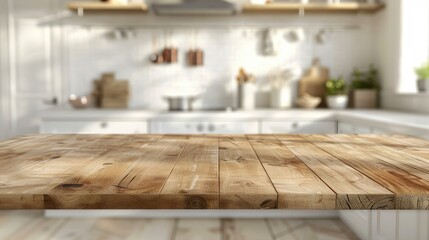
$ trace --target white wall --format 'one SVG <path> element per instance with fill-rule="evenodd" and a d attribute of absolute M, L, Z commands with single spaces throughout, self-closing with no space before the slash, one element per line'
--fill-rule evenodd
<path fill-rule="evenodd" d="M 7 15 L 7 10 L 8 6 L 6 1 L 0 0 L 0 139 L 5 139 L 10 135 L 9 128 L 9 107 L 8 105 L 9 101 L 8 80 L 9 76 L 8 59 L 8 35 L 7 26 L 8 22 Z"/>
<path fill-rule="evenodd" d="M 61 88 L 62 78 L 61 74 L 62 70 L 61 57 L 58 50 L 61 43 L 57 38 L 59 26 L 55 25 L 43 25 L 43 20 L 57 10 L 56 5 L 57 1 L 49 0 L 28 1 L 24 0 L 0 0 L 2 5 L 0 9 L 1 38 L 2 42 L 0 59 L 1 63 L 1 83 L 3 91 L 1 97 L 3 102 L 2 107 L 2 124 L 6 130 L 1 133 L 1 137 L 14 136 L 37 132 L 39 123 L 38 115 L 43 110 L 51 106 L 46 101 L 61 94 L 57 94 Z M 63 12 L 65 5 L 60 4 Z"/>
<path fill-rule="evenodd" d="M 181 91 L 197 84 L 207 88 L 200 105 L 210 108 L 229 106 L 233 104 L 233 79 L 239 68 L 243 67 L 256 76 L 260 87 L 259 107 L 268 107 L 269 74 L 277 68 L 295 64 L 304 69 L 310 66 L 313 57 L 320 57 L 324 66 L 330 67 L 332 76 L 342 75 L 348 77 L 355 67 L 365 68 L 373 62 L 373 49 L 372 18 L 356 16 L 318 17 L 308 23 L 311 18 L 287 17 L 280 18 L 274 16 L 270 19 L 263 19 L 264 26 L 276 26 L 280 41 L 279 54 L 275 56 L 261 56 L 258 51 L 262 27 L 260 19 L 248 19 L 238 27 L 233 26 L 240 18 L 233 19 L 224 23 L 230 27 L 220 26 L 205 28 L 220 20 L 215 19 L 200 25 L 194 23 L 173 29 L 165 27 L 150 27 L 154 24 L 159 24 L 158 19 L 145 18 L 144 23 L 147 27 L 138 26 L 134 29 L 136 36 L 125 40 L 112 40 L 105 36 L 113 32 L 111 27 L 84 28 L 80 26 L 69 26 L 67 32 L 68 45 L 67 52 L 67 78 L 69 93 L 80 94 L 88 94 L 92 87 L 91 83 L 103 72 L 110 71 L 116 72 L 119 79 L 130 79 L 132 88 L 131 107 L 160 108 L 167 108 L 161 97 L 172 90 Z M 164 46 L 165 31 L 173 31 L 172 41 L 179 50 L 179 63 L 171 65 L 154 65 L 148 62 L 148 56 L 155 51 L 160 51 Z M 198 68 L 187 67 L 185 63 L 185 53 L 192 45 L 192 33 L 195 28 L 199 28 L 197 45 L 205 51 L 205 66 Z M 291 22 L 295 26 L 305 26 L 306 40 L 299 43 L 289 43 L 284 37 L 287 31 L 294 28 L 289 26 Z M 329 37 L 325 45 L 314 44 L 315 33 L 328 26 Z M 361 29 L 345 29 L 339 25 L 355 26 Z M 175 25 L 180 24 L 184 19 L 173 19 L 169 22 L 175 21 Z M 153 45 L 153 36 L 157 36 L 158 44 Z M 115 20 L 105 21 L 103 25 L 113 24 Z"/>
<path fill-rule="evenodd" d="M 398 47 L 402 45 L 399 19 L 402 1 L 398 0 L 387 1 L 387 8 L 374 16 L 353 15 L 349 16 L 338 15 L 332 16 L 307 16 L 303 18 L 291 15 L 286 16 L 212 18 L 185 18 L 142 16 L 91 16 L 64 18 L 56 18 L 45 13 L 34 18 L 40 31 L 48 31 L 47 42 L 33 43 L 42 49 L 49 45 L 49 50 L 43 58 L 44 66 L 49 66 L 49 76 L 54 84 L 53 88 L 61 90 L 60 98 L 66 98 L 69 93 L 88 94 L 91 90 L 91 82 L 105 71 L 115 71 L 120 79 L 129 79 L 132 84 L 131 107 L 166 108 L 161 96 L 170 88 L 193 79 L 209 89 L 199 104 L 205 107 L 222 107 L 232 104 L 232 80 L 239 67 L 243 66 L 256 75 L 263 93 L 258 97 L 260 108 L 268 105 L 267 93 L 268 89 L 267 77 L 272 70 L 293 62 L 303 68 L 309 67 L 313 55 L 322 58 L 322 63 L 330 68 L 333 76 L 341 75 L 348 76 L 354 67 L 364 67 L 373 62 L 380 68 L 383 84 L 383 91 L 394 94 L 398 88 L 401 74 L 399 58 L 403 51 Z M 290 44 L 283 40 L 280 53 L 277 57 L 262 57 L 257 54 L 258 30 L 266 26 L 276 26 L 281 33 L 292 26 L 305 26 L 308 32 L 306 41 L 299 44 Z M 181 61 L 177 65 L 165 66 L 155 66 L 148 63 L 147 58 L 153 51 L 152 36 L 157 33 L 159 42 L 157 50 L 163 47 L 162 34 L 174 22 L 175 27 L 173 41 L 179 49 Z M 201 28 L 199 44 L 206 52 L 206 67 L 196 69 L 186 67 L 183 60 L 185 51 L 189 48 L 189 32 L 194 28 Z M 341 28 L 334 28 L 327 45 L 313 47 L 312 35 L 323 27 L 349 25 L 359 26 L 360 30 L 345 30 Z M 136 30 L 137 36 L 126 40 L 109 40 L 104 35 L 117 25 L 127 25 Z M 38 6 L 49 6 L 55 8 L 57 14 L 65 12 L 65 4 L 70 0 L 37 0 L 44 3 L 31 2 Z M 29 1 L 14 1 L 15 16 L 31 16 L 31 9 L 27 7 Z M 34 89 L 23 80 L 20 85 L 24 91 Z M 19 73 L 25 64 L 18 62 L 18 68 L 14 70 Z M 383 98 L 386 107 L 395 108 L 390 103 Z M 19 76 L 32 76 L 29 72 Z M 85 28 L 84 25 L 97 27 Z"/>
<path fill-rule="evenodd" d="M 376 23 L 375 32 L 377 33 L 376 44 L 376 62 L 380 69 L 382 80 L 382 107 L 388 109 L 414 112 L 429 113 L 428 100 L 428 95 L 417 94 L 416 81 L 417 78 L 414 72 L 414 69 L 429 59 L 429 2 L 425 0 L 405 1 L 407 0 L 392 0 L 387 2 L 387 8 L 376 16 L 375 23 Z"/>
<path fill-rule="evenodd" d="M 375 44 L 374 53 L 375 61 L 380 73 L 382 89 L 383 92 L 397 92 L 400 73 L 400 55 L 401 33 L 400 29 L 401 23 L 401 0 L 391 0 L 386 2 L 386 8 L 374 16 L 374 31 L 375 39 L 374 46 Z"/>
<path fill-rule="evenodd" d="M 415 0 L 413 1 L 402 1 L 401 8 L 401 38 L 400 47 L 401 51 L 400 56 L 400 81 L 397 89 L 399 93 L 416 93 L 416 88 L 415 79 L 417 78 L 415 74 L 414 69 L 424 63 L 428 60 L 429 46 L 429 1 L 425 0 Z"/>

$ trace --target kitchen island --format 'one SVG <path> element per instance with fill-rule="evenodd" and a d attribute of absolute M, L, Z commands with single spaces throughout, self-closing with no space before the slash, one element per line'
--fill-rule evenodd
<path fill-rule="evenodd" d="M 0 142 L 0 209 L 294 209 L 317 210 L 366 209 L 429 209 L 429 142 L 418 138 L 398 135 L 186 135 L 32 135 Z"/>

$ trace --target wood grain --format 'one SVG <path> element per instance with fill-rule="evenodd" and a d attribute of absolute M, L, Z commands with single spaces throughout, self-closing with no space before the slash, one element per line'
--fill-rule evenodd
<path fill-rule="evenodd" d="M 305 13 L 358 13 L 362 12 L 369 13 L 374 13 L 379 11 L 385 8 L 385 4 L 380 3 L 380 4 L 353 3 L 329 4 L 315 4 L 287 3 L 271 3 L 262 5 L 258 4 L 244 4 L 242 8 L 244 14 L 275 14 L 296 13 L 301 10 L 305 11 Z"/>
<path fill-rule="evenodd" d="M 282 145 L 282 143 L 273 136 L 250 135 L 248 136 L 253 147 L 266 170 L 278 193 L 278 207 L 288 209 L 336 209 L 336 204 L 335 200 L 336 198 L 335 193 L 324 183 L 299 159 L 295 155 Z"/>
<path fill-rule="evenodd" d="M 167 180 L 161 192 L 160 197 L 161 208 L 174 209 L 202 209 L 219 208 L 219 186 L 218 137 L 214 136 L 191 136 L 188 141 L 171 174 Z"/>
<path fill-rule="evenodd" d="M 68 8 L 71 10 L 76 11 L 80 9 L 84 10 L 85 11 L 97 12 L 104 11 L 136 11 L 143 12 L 143 13 L 148 11 L 148 8 L 146 4 L 139 3 L 121 4 L 110 3 L 96 2 L 73 2 L 68 4 Z"/>
<path fill-rule="evenodd" d="M 0 142 L 0 209 L 218 209 L 251 209 L 268 208 L 291 209 L 429 209 L 429 142 L 408 136 L 394 135 L 234 135 L 230 136 L 200 135 L 137 135 L 44 135 L 26 136 Z"/>
<path fill-rule="evenodd" d="M 318 135 L 305 136 L 308 139 L 315 144 L 339 159 L 372 179 L 385 187 L 395 194 L 395 209 L 429 209 L 429 182 L 402 169 L 396 165 L 382 160 L 370 154 L 360 147 L 360 143 L 353 140 L 353 138 L 344 139 L 341 135 L 328 135 L 324 136 Z"/>
<path fill-rule="evenodd" d="M 166 138 L 149 136 L 144 139 L 139 139 L 135 142 L 122 144 L 115 151 L 111 151 L 89 162 L 87 167 L 79 166 L 81 170 L 78 174 L 62 183 L 55 188 L 49 199 L 55 208 L 67 208 L 67 206 L 75 208 L 80 200 L 72 197 L 68 198 L 58 198 L 59 194 L 65 194 L 75 192 L 80 192 L 79 197 L 92 199 L 93 205 L 87 205 L 88 201 L 82 208 L 135 209 L 159 208 L 158 203 L 158 196 L 178 157 L 184 146 L 184 141 L 179 139 L 170 139 Z"/>
<path fill-rule="evenodd" d="M 277 208 L 277 193 L 258 158 L 248 141 L 245 135 L 235 135 L 237 136 L 222 137 L 219 139 L 220 183 L 220 208 L 231 209 L 237 208 L 252 209 L 256 209 L 260 208 L 265 209 Z"/>
<path fill-rule="evenodd" d="M 278 137 L 287 148 L 289 149 L 300 159 L 337 194 L 337 209 L 394 209 L 394 194 L 366 176 L 324 151 L 307 141 L 302 136 L 294 135 L 284 135 Z"/>

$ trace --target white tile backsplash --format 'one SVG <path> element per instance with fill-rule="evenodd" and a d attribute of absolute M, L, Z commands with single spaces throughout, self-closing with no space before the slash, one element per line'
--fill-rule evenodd
<path fill-rule="evenodd" d="M 269 74 L 279 67 L 295 64 L 304 69 L 309 67 L 314 57 L 319 57 L 323 65 L 330 68 L 332 76 L 342 75 L 348 77 L 354 67 L 365 67 L 373 61 L 372 27 L 369 22 L 359 23 L 359 29 L 328 28 L 327 42 L 323 45 L 315 44 L 314 37 L 320 28 L 305 28 L 305 40 L 297 43 L 288 42 L 285 35 L 291 28 L 277 28 L 276 33 L 279 43 L 278 54 L 274 56 L 261 56 L 259 49 L 261 38 L 261 29 L 249 27 L 219 28 L 200 28 L 196 45 L 204 50 L 204 67 L 187 67 L 184 53 L 194 45 L 193 29 L 188 28 L 174 29 L 171 40 L 179 50 L 179 63 L 168 65 L 154 65 L 148 61 L 148 56 L 155 51 L 161 51 L 165 44 L 165 37 L 167 30 L 140 28 L 133 29 L 128 39 L 114 39 L 107 37 L 112 34 L 112 28 L 103 27 L 91 28 L 72 26 L 67 30 L 68 44 L 68 72 L 69 92 L 76 94 L 88 94 L 92 87 L 92 81 L 100 76 L 104 72 L 115 72 L 119 79 L 127 79 L 131 81 L 131 107 L 142 107 L 150 109 L 166 109 L 166 104 L 161 97 L 169 92 L 182 93 L 199 88 L 206 89 L 196 107 L 215 108 L 233 105 L 235 83 L 234 78 L 240 67 L 244 67 L 247 71 L 255 75 L 260 90 L 257 107 L 269 107 L 269 91 L 270 87 L 268 79 Z M 155 35 L 157 44 L 152 43 Z M 295 81 L 294 87 L 298 86 Z"/>

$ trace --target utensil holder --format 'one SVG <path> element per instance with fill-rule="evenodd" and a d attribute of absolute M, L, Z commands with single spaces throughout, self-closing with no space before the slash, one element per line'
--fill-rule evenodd
<path fill-rule="evenodd" d="M 282 86 L 284 87 L 276 88 L 272 88 L 271 93 L 271 107 L 274 108 L 280 109 L 285 108 L 291 108 L 292 106 L 292 96 L 291 98 L 292 92 L 290 86 Z"/>
<path fill-rule="evenodd" d="M 238 84 L 238 107 L 239 109 L 250 110 L 255 109 L 255 100 L 256 88 L 256 84 L 254 83 L 241 83 L 243 84 Z"/>

